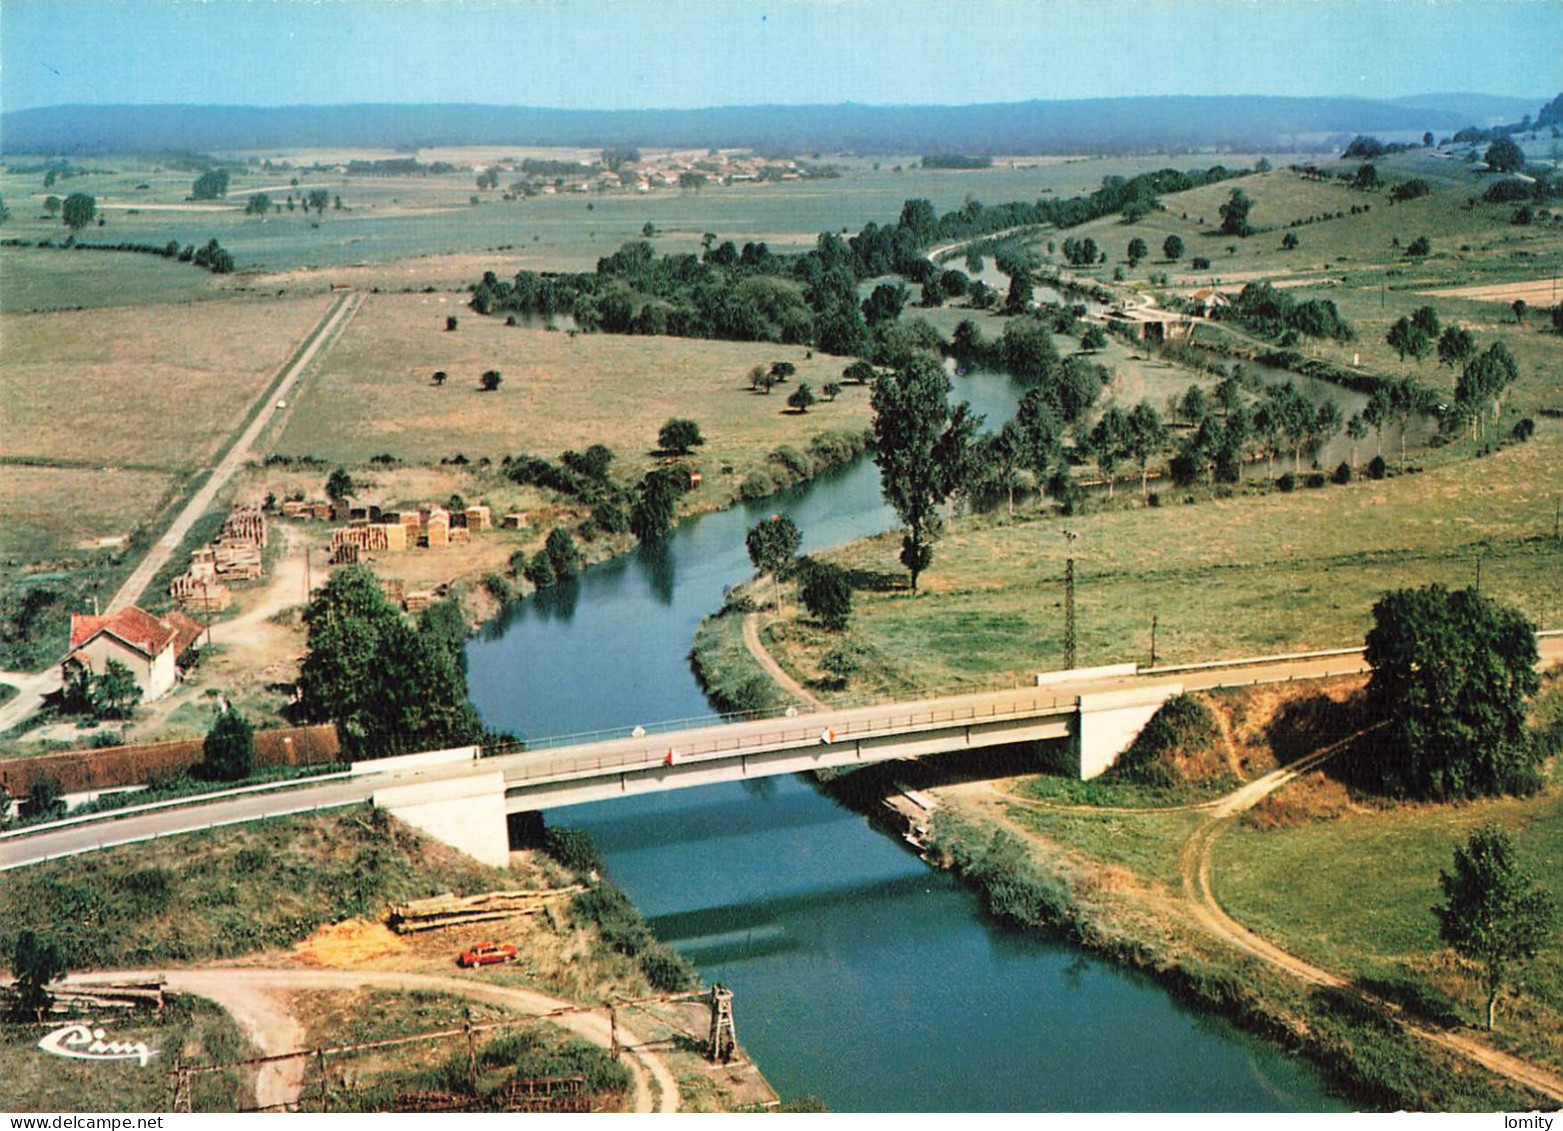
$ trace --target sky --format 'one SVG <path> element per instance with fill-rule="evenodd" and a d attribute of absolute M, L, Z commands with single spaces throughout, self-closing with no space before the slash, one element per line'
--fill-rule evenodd
<path fill-rule="evenodd" d="M 1172 94 L 1356 96 L 1378 98 L 1458 90 L 1537 99 L 1563 90 L 1563 0 L 5 0 L 0 7 L 0 110 L 73 103 L 179 103 L 259 105 L 459 102 L 593 109 L 681 108 L 770 103 L 952 104 Z"/>

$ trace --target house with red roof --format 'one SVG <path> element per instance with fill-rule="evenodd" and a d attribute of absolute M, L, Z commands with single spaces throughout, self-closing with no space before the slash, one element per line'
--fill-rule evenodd
<path fill-rule="evenodd" d="M 70 648 L 62 664 L 67 678 L 74 667 L 85 667 L 97 676 L 104 672 L 111 658 L 132 670 L 145 702 L 156 699 L 173 688 L 178 679 L 177 660 L 196 640 L 203 630 L 199 623 L 177 611 L 159 617 L 132 606 L 108 615 L 72 614 Z"/>

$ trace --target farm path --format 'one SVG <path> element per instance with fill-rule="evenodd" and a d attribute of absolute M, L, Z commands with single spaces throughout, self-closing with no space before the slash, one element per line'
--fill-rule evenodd
<path fill-rule="evenodd" d="M 1055 851 L 1058 847 L 1008 817 L 1004 809 L 1010 806 L 1048 810 L 1091 811 L 1105 814 L 1133 812 L 1143 814 L 1203 810 L 1211 814 L 1186 841 L 1179 862 L 1186 902 L 1199 926 L 1213 936 L 1310 985 L 1348 993 L 1367 1006 L 1391 1017 L 1413 1035 L 1438 1045 L 1509 1081 L 1557 1101 L 1563 1101 L 1563 1080 L 1542 1066 L 1498 1050 L 1475 1032 L 1441 1028 L 1410 1017 L 1397 1004 L 1355 988 L 1350 980 L 1287 952 L 1232 919 L 1219 904 L 1212 885 L 1212 849 L 1220 834 L 1238 817 L 1272 793 L 1319 766 L 1368 731 L 1364 730 L 1312 753 L 1244 785 L 1211 803 L 1131 810 L 1028 802 L 1004 793 L 992 783 L 980 782 L 940 787 L 933 792 L 969 803 L 984 817 L 1031 843 L 1043 842 Z M 1160 905 L 1163 901 L 1157 892 L 1145 892 L 1142 897 Z"/>
<path fill-rule="evenodd" d="M 533 991 L 445 975 L 287 968 L 209 967 L 181 970 L 103 971 L 69 977 L 68 984 L 130 981 L 164 977 L 168 989 L 211 999 L 229 1011 L 266 1057 L 302 1050 L 304 1029 L 271 996 L 279 991 L 373 988 L 448 993 L 534 1016 L 578 1008 L 575 1003 Z M 678 1084 L 669 1066 L 637 1034 L 620 1022 L 618 1028 L 620 1047 L 632 1056 L 627 1062 L 633 1077 L 633 1111 L 675 1113 L 679 1107 Z M 267 1107 L 297 1102 L 301 1095 L 306 1057 L 262 1065 L 256 1084 L 256 1106 Z M 614 1036 L 608 1019 L 600 1013 L 567 1013 L 550 1019 L 601 1048 L 612 1048 Z"/>
<path fill-rule="evenodd" d="M 349 294 L 338 300 L 314 329 L 293 361 L 256 402 L 249 422 L 202 486 L 192 497 L 110 601 L 105 612 L 117 612 L 136 601 L 182 543 L 191 528 L 243 464 L 251 457 L 257 440 L 292 387 L 363 302 L 363 295 Z"/>
<path fill-rule="evenodd" d="M 743 620 L 743 637 L 748 650 L 773 681 L 789 693 L 814 709 L 823 709 L 824 704 L 788 673 L 781 666 L 765 647 L 759 633 L 759 613 L 748 613 Z"/>
<path fill-rule="evenodd" d="M 1350 980 L 1287 952 L 1238 923 L 1221 907 L 1212 885 L 1212 850 L 1217 839 L 1233 820 L 1278 789 L 1314 769 L 1367 732 L 1363 730 L 1247 784 L 1223 798 L 1211 808 L 1211 816 L 1185 843 L 1180 862 L 1184 891 L 1201 926 L 1215 936 L 1302 981 L 1315 986 L 1349 993 L 1365 1004 L 1394 1018 L 1410 1033 L 1441 1046 L 1507 1080 L 1563 1103 L 1563 1079 L 1535 1064 L 1502 1052 L 1474 1034 L 1428 1025 L 1409 1016 L 1397 1004 L 1355 988 Z"/>
<path fill-rule="evenodd" d="M 197 519 L 207 510 L 218 493 L 253 454 L 256 441 L 272 419 L 276 403 L 285 396 L 363 302 L 363 296 L 355 294 L 339 298 L 292 356 L 293 360 L 252 406 L 249 422 L 224 457 L 108 603 L 105 612 L 113 613 L 137 601 L 182 542 Z M 45 699 L 61 687 L 61 671 L 57 663 L 42 671 L 7 680 L 17 687 L 19 693 L 0 707 L 0 731 L 10 730 L 41 709 Z"/>

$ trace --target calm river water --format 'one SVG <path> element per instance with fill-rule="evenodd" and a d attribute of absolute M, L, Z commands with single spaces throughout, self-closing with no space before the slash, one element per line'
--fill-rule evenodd
<path fill-rule="evenodd" d="M 666 940 L 694 962 L 704 977 L 733 987 L 739 1037 L 784 1098 L 815 1094 L 836 1111 L 1077 1111 L 1340 1110 L 1311 1066 L 1178 1004 L 1147 979 L 1045 938 L 995 926 L 957 880 L 933 870 L 800 778 L 775 778 L 550 811 L 548 822 L 588 829 L 605 855 L 611 873 Z M 865 461 L 785 495 L 683 523 L 665 545 L 592 568 L 576 581 L 514 606 L 468 646 L 469 688 L 487 724 L 535 739 L 710 715 L 686 658 L 699 620 L 721 606 L 725 589 L 750 577 L 744 531 L 762 516 L 785 509 L 802 529 L 806 553 L 887 529 L 895 520 L 879 496 L 877 468 Z M 1010 415 L 1018 393 L 1004 376 L 976 375 L 957 382 L 957 392 L 997 425 Z"/>

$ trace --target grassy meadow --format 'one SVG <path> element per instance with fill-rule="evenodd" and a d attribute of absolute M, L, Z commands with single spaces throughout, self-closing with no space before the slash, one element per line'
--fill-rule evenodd
<path fill-rule="evenodd" d="M 8 238 L 61 240 L 68 232 L 41 207 L 47 194 L 93 193 L 107 223 L 82 235 L 91 242 L 202 243 L 214 236 L 236 256 L 239 272 L 279 273 L 418 260 L 433 253 L 485 257 L 467 282 L 489 269 L 588 270 L 651 222 L 661 233 L 660 250 L 697 251 L 702 233 L 710 231 L 739 242 L 763 239 L 778 250 L 806 249 L 822 230 L 859 230 L 867 221 L 893 222 L 907 198 L 927 197 L 942 211 L 959 208 L 968 194 L 990 203 L 1093 191 L 1104 176 L 1210 163 L 1194 157 L 1094 157 L 1042 163 L 998 161 L 993 169 L 957 171 L 916 169 L 916 157 L 840 161 L 840 178 L 761 185 L 708 186 L 698 191 L 571 193 L 510 201 L 475 188 L 473 169 L 438 176 L 350 177 L 334 171 L 338 163 L 389 154 L 304 152 L 266 155 L 293 161 L 295 169 L 237 169 L 225 200 L 186 204 L 194 173 L 132 158 L 83 161 L 88 172 L 43 189 L 41 173 L 0 173 L 0 192 L 13 210 Z M 316 187 L 342 198 L 343 210 L 247 216 L 242 212 L 250 194 L 265 191 L 277 204 Z M 527 153 L 512 147 L 502 152 L 420 153 L 419 160 L 484 161 Z M 420 287 L 435 282 L 411 264 L 403 285 Z M 311 172 L 304 166 L 329 161 L 332 172 Z M 551 151 L 549 157 L 580 158 L 588 153 Z M 46 306 L 62 305 L 70 299 L 48 294 Z M 1222 156 L 1230 164 L 1247 162 L 1248 156 Z M 35 309 L 17 292 L 17 309 Z M 184 264 L 177 266 L 200 278 L 204 273 Z"/>
<path fill-rule="evenodd" d="M 1189 506 L 1164 491 L 1162 507 L 1142 507 L 1133 484 L 1120 489 L 1121 505 L 1095 507 L 1065 519 L 1023 504 L 1012 519 L 1002 512 L 953 520 L 914 596 L 898 561 L 899 536 L 891 533 L 822 555 L 858 573 L 851 624 L 844 636 L 817 631 L 789 597 L 793 620 L 782 633 L 778 655 L 804 681 L 816 677 L 819 656 L 842 646 L 859 656 L 862 668 L 846 694 L 916 693 L 1003 682 L 1057 666 L 1062 660 L 1064 528 L 1075 531 L 1080 664 L 1148 659 L 1151 617 L 1158 616 L 1157 656 L 1165 663 L 1356 644 L 1371 624 L 1371 605 L 1385 590 L 1438 582 L 1455 588 L 1471 584 L 1480 553 L 1482 590 L 1551 628 L 1563 621 L 1563 545 L 1552 538 L 1554 496 L 1563 471 L 1563 431 L 1545 419 L 1532 443 L 1509 447 L 1477 464 L 1454 463 L 1382 481 L 1210 499 Z"/>
<path fill-rule="evenodd" d="M 13 459 L 84 462 L 100 468 L 187 470 L 210 458 L 241 424 L 253 402 L 323 314 L 328 304 L 324 297 L 257 302 L 231 302 L 29 315 L 5 315 L 0 323 L 6 346 L 0 368 L 0 455 Z"/>
<path fill-rule="evenodd" d="M 1322 298 L 1333 300 L 1357 332 L 1350 343 L 1307 342 L 1305 350 L 1334 361 L 1392 375 L 1410 375 L 1451 397 L 1458 374 L 1430 359 L 1402 361 L 1384 340 L 1391 323 L 1423 305 L 1433 305 L 1445 324 L 1455 320 L 1477 335 L 1479 349 L 1501 340 L 1518 360 L 1522 376 L 1505 403 L 1510 416 L 1557 406 L 1563 359 L 1543 306 L 1557 301 L 1544 285 L 1523 323 L 1518 323 L 1506 296 L 1441 295 L 1434 292 L 1507 282 L 1552 280 L 1563 265 L 1563 222 L 1555 217 L 1523 226 L 1510 223 L 1518 205 L 1482 203 L 1480 196 L 1497 177 L 1476 166 L 1424 151 L 1412 151 L 1374 161 L 1382 180 L 1392 185 L 1418 176 L 1430 184 L 1432 195 L 1394 204 L 1386 190 L 1358 191 L 1342 183 L 1308 180 L 1286 168 L 1168 196 L 1164 208 L 1131 225 L 1109 216 L 1071 230 L 1069 235 L 1094 238 L 1107 254 L 1108 263 L 1086 272 L 1108 281 L 1120 270 L 1131 285 L 1170 295 L 1213 284 L 1234 293 L 1249 281 L 1264 278 L 1290 289 L 1295 299 Z M 1254 201 L 1249 218 L 1256 231 L 1244 239 L 1220 234 L 1220 207 L 1238 186 Z M 1176 264 L 1163 259 L 1160 248 L 1167 235 L 1179 234 L 1187 248 Z M 1127 266 L 1126 247 L 1136 237 L 1145 239 L 1152 253 L 1134 269 Z M 1403 249 L 1424 234 L 1432 240 L 1432 254 L 1419 260 L 1408 257 Z M 1326 171 L 1356 170 L 1360 161 L 1319 161 Z M 1210 271 L 1193 273 L 1190 261 L 1198 255 L 1210 259 Z M 1286 233 L 1296 234 L 1300 246 L 1284 251 L 1280 242 Z M 1169 275 L 1169 286 L 1151 285 L 1150 275 Z M 1326 215 L 1332 218 L 1292 227 L 1292 222 Z M 1037 242 L 1062 241 L 1051 233 Z M 1352 206 L 1370 210 L 1351 216 Z"/>
<path fill-rule="evenodd" d="M 371 295 L 317 372 L 296 395 L 284 428 L 273 446 L 279 454 L 358 463 L 385 452 L 410 463 L 434 462 L 459 452 L 474 460 L 524 452 L 555 458 L 562 450 L 604 443 L 615 451 L 621 476 L 652 463 L 658 429 L 671 416 L 697 421 L 707 442 L 695 455 L 712 487 L 724 479 L 723 468 L 733 467 L 735 488 L 746 466 L 758 466 L 779 443 L 805 447 L 810 436 L 829 429 L 863 429 L 869 425 L 868 389 L 848 385 L 834 403 L 822 401 L 802 416 L 787 410 L 786 395 L 797 382 L 808 382 L 818 394 L 826 381 L 839 381 L 846 360 L 792 346 L 569 333 L 506 326 L 502 319 L 478 317 L 446 295 Z M 750 391 L 747 375 L 752 366 L 784 360 L 798 366 L 793 382 L 764 395 Z M 504 381 L 494 393 L 479 390 L 478 376 L 489 368 L 500 370 Z M 444 387 L 434 387 L 430 375 L 440 369 L 451 375 Z M 445 317 L 458 314 L 459 330 L 446 332 Z"/>
<path fill-rule="evenodd" d="M 1383 810 L 1353 810 L 1337 819 L 1266 830 L 1241 823 L 1225 832 L 1216 847 L 1214 878 L 1217 897 L 1236 920 L 1291 952 L 1349 976 L 1402 986 L 1437 1009 L 1478 1027 L 1485 1022 L 1485 996 L 1475 969 L 1458 961 L 1441 942 L 1432 908 L 1443 901 L 1438 873 L 1451 868 L 1454 850 L 1481 824 L 1495 820 L 1512 837 L 1520 860 L 1559 904 L 1563 904 L 1563 794 L 1556 786 L 1540 796 L 1483 801 L 1457 806 L 1406 806 Z M 1563 938 L 1555 935 L 1531 966 L 1516 973 L 1525 990 L 1521 1000 L 1500 999 L 1496 1040 L 1516 1054 L 1563 1068 Z"/>

